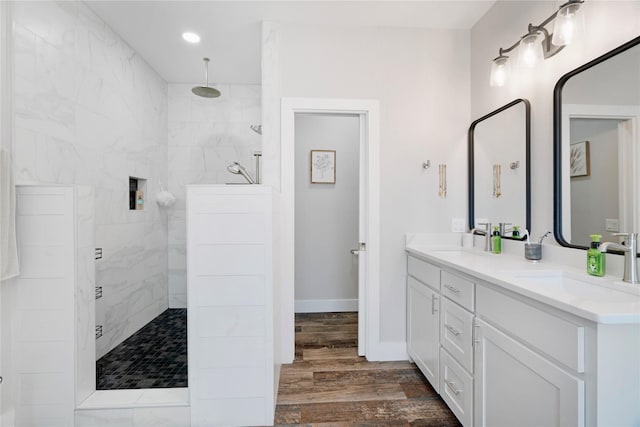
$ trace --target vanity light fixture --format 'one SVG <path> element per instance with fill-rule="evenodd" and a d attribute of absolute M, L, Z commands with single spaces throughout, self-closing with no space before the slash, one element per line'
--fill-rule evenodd
<path fill-rule="evenodd" d="M 579 13 L 581 2 L 575 1 L 569 1 L 561 6 L 557 13 L 552 40 L 553 45 L 562 46 L 571 44 L 577 35 L 584 33 L 584 13 Z"/>
<path fill-rule="evenodd" d="M 522 66 L 532 68 L 543 59 L 544 54 L 542 46 L 539 40 L 539 34 L 534 30 L 521 39 L 519 53 L 519 64 Z"/>
<path fill-rule="evenodd" d="M 194 44 L 195 44 L 199 43 L 201 39 L 199 35 L 193 32 L 185 32 L 182 34 L 182 38 L 189 43 Z"/>
<path fill-rule="evenodd" d="M 584 0 L 570 0 L 565 3 L 554 13 L 537 26 L 529 24 L 527 33 L 511 46 L 507 48 L 500 48 L 498 57 L 493 60 L 490 78 L 490 86 L 504 86 L 509 76 L 509 56 L 505 55 L 520 46 L 519 57 L 520 66 L 532 67 L 542 59 L 548 59 L 556 54 L 576 38 L 576 32 L 583 27 L 583 14 L 579 13 L 580 8 Z M 554 20 L 555 19 L 554 31 L 551 35 L 545 27 Z"/>

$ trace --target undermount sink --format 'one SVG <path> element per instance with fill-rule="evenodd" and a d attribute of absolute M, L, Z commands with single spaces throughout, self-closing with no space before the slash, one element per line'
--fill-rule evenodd
<path fill-rule="evenodd" d="M 471 255 L 482 256 L 486 253 L 482 252 L 472 251 L 468 250 L 464 250 L 457 248 L 454 248 L 450 249 L 441 249 L 432 251 L 432 253 L 436 255 L 450 256 Z"/>
<path fill-rule="evenodd" d="M 629 298 L 629 294 L 620 290 L 610 288 L 604 283 L 600 284 L 589 278 L 582 277 L 575 273 L 558 270 L 504 270 L 499 273 L 510 278 L 514 283 L 524 285 L 529 285 L 532 289 L 553 291 L 555 293 L 562 292 L 568 295 L 574 295 L 578 300 L 587 301 L 626 302 Z M 606 279 L 599 279 L 603 281 Z"/>

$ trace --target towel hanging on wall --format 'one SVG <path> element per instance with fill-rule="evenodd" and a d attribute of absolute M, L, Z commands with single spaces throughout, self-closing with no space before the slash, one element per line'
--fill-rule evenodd
<path fill-rule="evenodd" d="M 19 267 L 16 234 L 16 202 L 15 189 L 11 159 L 9 155 L 5 150 L 1 150 L 0 153 L 0 279 L 5 280 L 19 275 Z"/>

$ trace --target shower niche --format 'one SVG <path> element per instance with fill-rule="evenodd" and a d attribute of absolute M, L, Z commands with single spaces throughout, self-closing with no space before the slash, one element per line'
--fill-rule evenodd
<path fill-rule="evenodd" d="M 144 197 L 146 190 L 147 180 L 142 178 L 133 177 L 129 176 L 129 210 L 144 210 Z"/>

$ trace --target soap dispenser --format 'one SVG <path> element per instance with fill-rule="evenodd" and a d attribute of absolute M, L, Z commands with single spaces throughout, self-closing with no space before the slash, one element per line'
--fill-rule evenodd
<path fill-rule="evenodd" d="M 590 235 L 592 240 L 591 245 L 587 252 L 587 272 L 591 275 L 600 277 L 605 275 L 605 255 L 598 250 L 602 236 L 597 234 Z"/>
<path fill-rule="evenodd" d="M 501 237 L 500 233 L 499 226 L 494 226 L 494 227 L 491 239 L 492 243 L 492 252 L 495 254 L 500 254 L 501 252 Z"/>

